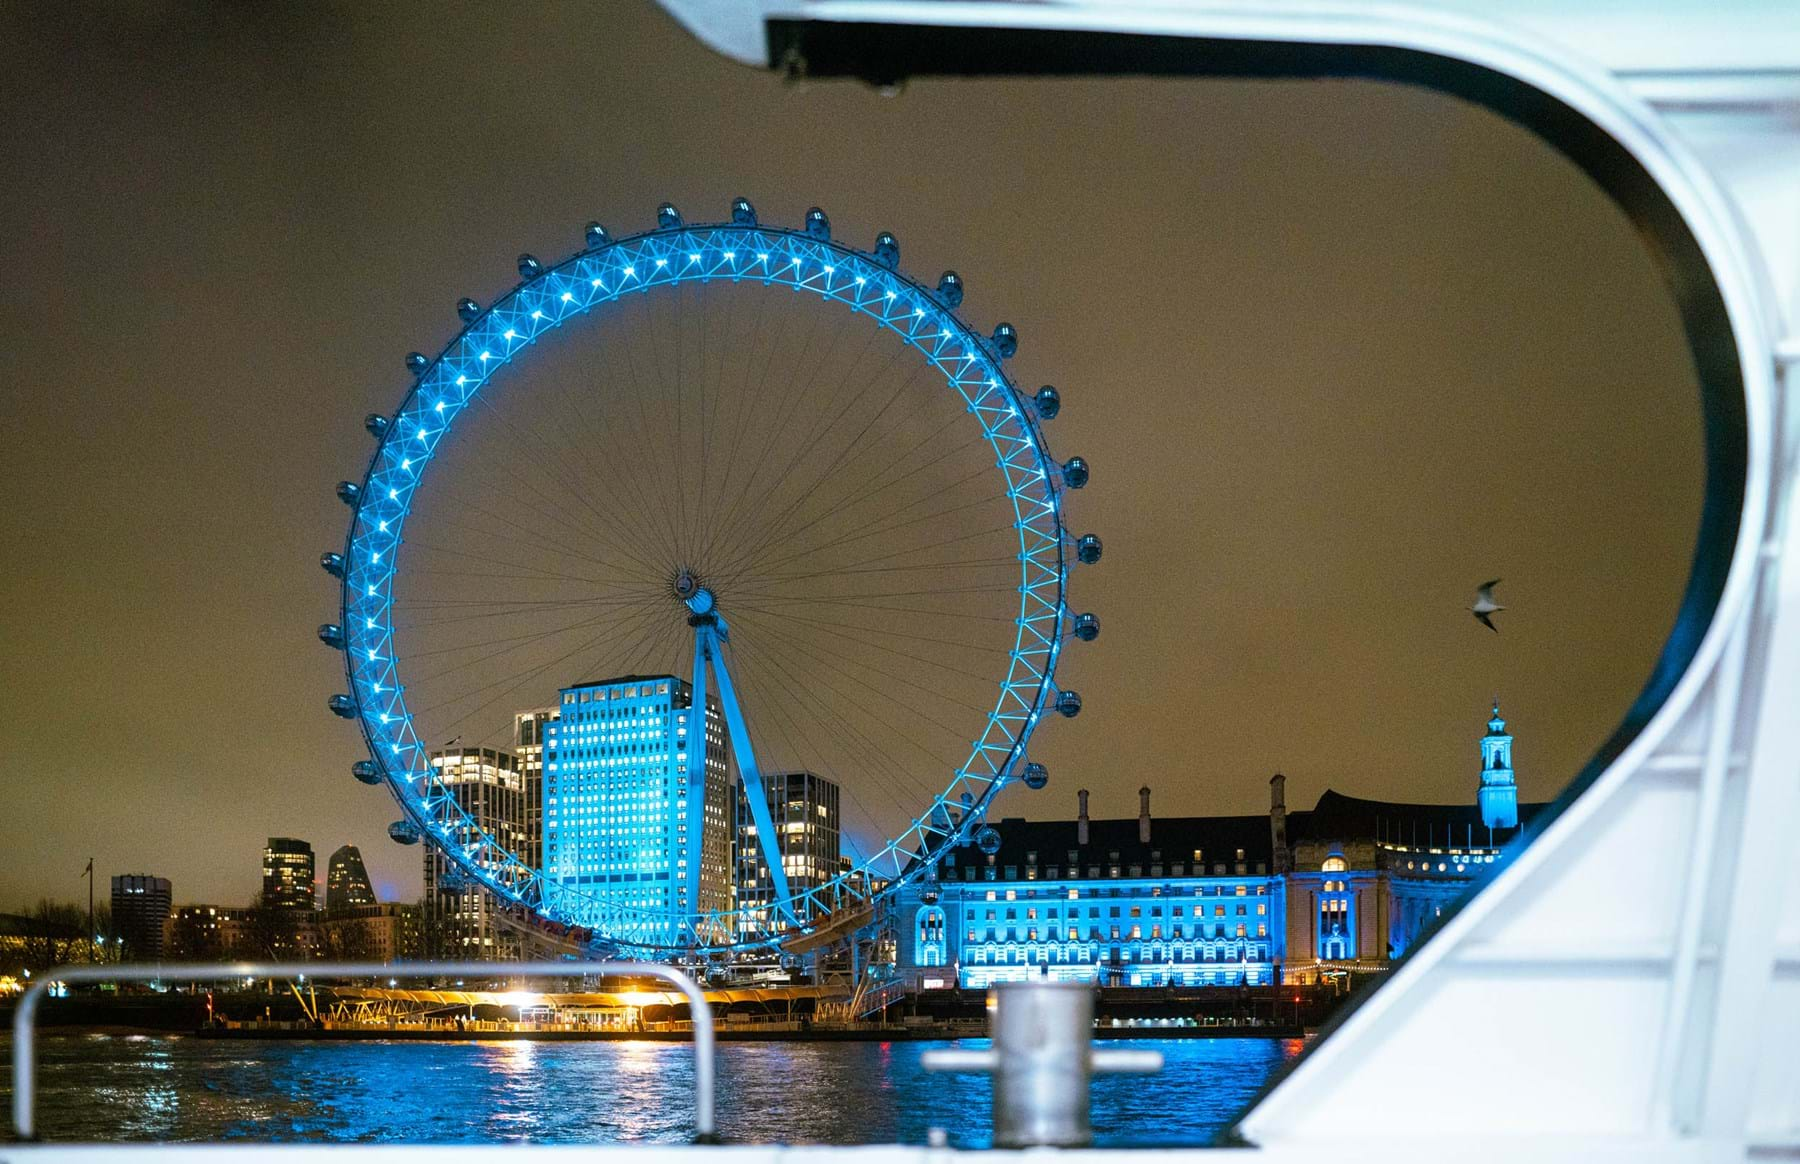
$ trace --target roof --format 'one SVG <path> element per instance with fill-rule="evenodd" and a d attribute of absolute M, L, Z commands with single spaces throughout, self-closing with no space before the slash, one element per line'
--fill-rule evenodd
<path fill-rule="evenodd" d="M 1476 844 L 1488 844 L 1488 834 L 1478 803 L 1439 805 L 1379 801 L 1347 796 L 1328 788 L 1312 810 L 1288 813 L 1288 834 L 1290 843 L 1307 840 L 1322 841 L 1374 838 L 1410 843 L 1415 837 L 1421 842 L 1466 840 Z M 1525 824 L 1546 806 L 1546 802 L 1518 804 L 1520 823 Z"/>
<path fill-rule="evenodd" d="M 1247 863 L 1270 863 L 1272 851 L 1270 824 L 1267 814 L 1239 816 L 1180 817 L 1151 817 L 1149 843 L 1139 841 L 1139 817 L 1089 821 L 1089 843 L 1079 845 L 1077 820 L 1027 821 L 1021 818 L 1006 818 L 994 825 L 1002 840 L 994 862 L 998 865 L 1065 864 L 1069 850 L 1079 850 L 1081 862 L 1112 862 L 1116 852 L 1118 864 L 1146 866 L 1153 863 L 1191 860 L 1194 850 L 1202 851 L 1204 862 L 1235 862 L 1240 848 Z M 986 864 L 985 855 L 971 843 L 953 853 L 949 860 L 954 865 Z"/>
<path fill-rule="evenodd" d="M 1078 851 L 1080 863 L 1147 867 L 1154 864 L 1189 862 L 1197 849 L 1204 863 L 1237 862 L 1239 849 L 1250 867 L 1274 868 L 1270 818 L 1266 813 L 1253 815 L 1151 818 L 1149 843 L 1139 842 L 1139 817 L 1090 820 L 1088 844 L 1079 845 L 1077 820 L 1032 821 L 1009 817 L 993 824 L 1002 841 L 992 863 L 997 866 L 1065 865 L 1071 850 Z M 1389 840 L 1401 843 L 1463 843 L 1485 845 L 1509 838 L 1515 830 L 1487 831 L 1476 803 L 1442 805 L 1379 801 L 1349 796 L 1327 789 L 1312 809 L 1287 813 L 1288 844 L 1309 841 Z M 945 858 L 946 865 L 962 868 L 989 864 L 971 837 Z M 1541 802 L 1518 805 L 1522 825 L 1548 805 Z"/>
<path fill-rule="evenodd" d="M 651 674 L 633 674 L 584 681 L 568 685 L 560 689 L 564 691 L 596 687 L 660 681 L 687 682 L 679 677 L 669 673 Z"/>

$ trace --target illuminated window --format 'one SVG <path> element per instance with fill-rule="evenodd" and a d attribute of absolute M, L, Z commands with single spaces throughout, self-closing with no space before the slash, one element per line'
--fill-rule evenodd
<path fill-rule="evenodd" d="M 1348 870 L 1348 865 L 1346 860 L 1340 856 L 1331 856 L 1324 861 L 1321 868 L 1323 872 L 1343 872 Z"/>

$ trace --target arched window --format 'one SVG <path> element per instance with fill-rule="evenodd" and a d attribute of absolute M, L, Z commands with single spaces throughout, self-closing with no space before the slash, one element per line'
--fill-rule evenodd
<path fill-rule="evenodd" d="M 946 921 L 942 907 L 931 906 L 919 909 L 915 916 L 916 938 L 915 965 L 921 967 L 935 967 L 945 965 L 947 960 L 946 943 Z"/>
<path fill-rule="evenodd" d="M 1327 858 L 1322 864 L 1322 871 L 1327 873 L 1344 872 L 1348 870 L 1348 863 L 1341 855 L 1334 855 Z"/>

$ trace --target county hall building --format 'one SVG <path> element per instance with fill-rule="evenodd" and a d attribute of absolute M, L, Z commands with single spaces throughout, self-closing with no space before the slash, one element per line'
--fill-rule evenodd
<path fill-rule="evenodd" d="M 1421 805 L 1363 800 L 1327 790 L 1311 810 L 1287 811 L 1282 775 L 1273 777 L 1268 815 L 1152 818 L 1149 788 L 1140 789 L 1136 817 L 1092 819 L 1085 789 L 1073 821 L 999 821 L 1000 848 L 990 856 L 971 844 L 948 853 L 931 874 L 908 883 L 896 903 L 899 966 L 918 986 L 980 988 L 996 982 L 1038 977 L 1125 986 L 1261 985 L 1313 981 L 1328 973 L 1377 971 L 1405 952 L 1459 894 L 1500 859 L 1504 846 L 1541 805 L 1519 805 L 1512 765 L 1512 739 L 1496 706 L 1480 744 L 1481 771 L 1469 805 Z"/>

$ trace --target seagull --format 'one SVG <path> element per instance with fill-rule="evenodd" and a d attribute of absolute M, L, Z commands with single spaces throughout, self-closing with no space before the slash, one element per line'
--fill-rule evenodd
<path fill-rule="evenodd" d="M 1490 619 L 1492 614 L 1506 608 L 1496 603 L 1492 589 L 1502 581 L 1497 578 L 1479 586 L 1475 601 L 1469 609 L 1475 618 L 1489 629 L 1498 634 L 1498 629 Z"/>

